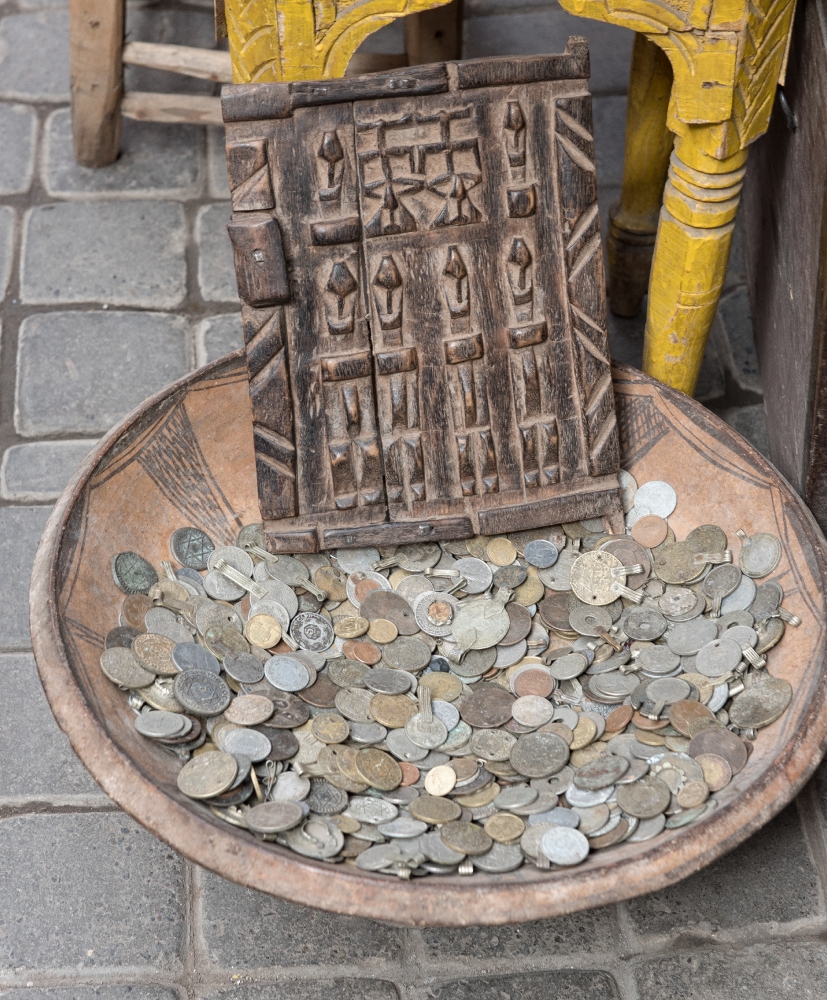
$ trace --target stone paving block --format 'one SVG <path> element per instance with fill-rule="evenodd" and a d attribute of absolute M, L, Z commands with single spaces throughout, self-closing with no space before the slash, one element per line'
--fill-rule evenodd
<path fill-rule="evenodd" d="M 90 312 L 80 311 L 32 315 L 22 322 L 19 335 L 15 422 L 18 433 L 26 437 L 60 433 L 91 434 L 105 431 L 147 397 L 188 372 L 185 318 L 165 314 L 109 311 Z"/>
<path fill-rule="evenodd" d="M 503 55 L 525 55 L 563 52 L 570 35 L 586 36 L 592 50 L 590 88 L 593 94 L 623 94 L 627 91 L 633 37 L 633 33 L 624 28 L 570 15 L 559 7 L 526 13 L 519 12 L 481 17 L 472 17 L 465 20 L 463 45 L 465 59 Z"/>
<path fill-rule="evenodd" d="M 10 14 L 0 20 L 0 98 L 11 100 L 62 102 L 69 101 L 69 73 L 68 8 L 44 9 L 35 13 Z"/>
<path fill-rule="evenodd" d="M 625 96 L 608 96 L 593 98 L 593 127 L 596 163 L 596 174 L 599 186 L 618 186 L 622 183 L 625 141 L 626 108 L 627 102 Z"/>
<path fill-rule="evenodd" d="M 411 1000 L 504 1000 L 508 998 L 519 998 L 523 1000 L 614 1000 L 619 996 L 614 978 L 609 973 L 599 970 L 569 970 L 563 969 L 531 973 L 458 979 L 444 984 L 412 989 L 409 993 Z"/>
<path fill-rule="evenodd" d="M 675 936 L 681 933 L 698 937 L 752 924 L 781 924 L 820 914 L 818 881 L 796 812 L 796 806 L 792 804 L 760 831 L 729 854 L 679 884 L 631 901 L 627 905 L 631 922 L 638 934 Z"/>
<path fill-rule="evenodd" d="M 196 332 L 196 361 L 199 366 L 206 364 L 242 347 L 244 343 L 241 324 L 241 317 L 239 313 L 231 313 L 211 317 L 202 321 Z"/>
<path fill-rule="evenodd" d="M 765 457 L 770 458 L 767 422 L 764 404 L 760 403 L 751 406 L 735 407 L 725 410 L 719 415 L 740 434 L 744 437 Z"/>
<path fill-rule="evenodd" d="M 126 36 L 128 40 L 169 44 L 177 44 L 204 49 L 216 49 L 213 10 L 172 9 L 157 3 L 127 4 L 126 25 Z M 218 86 L 213 82 L 168 72 L 133 66 L 124 66 L 124 82 L 126 91 L 146 91 L 168 93 L 182 93 L 219 94 Z M 162 136 L 167 136 L 179 126 L 155 126 Z"/>
<path fill-rule="evenodd" d="M 181 966 L 178 956 L 185 942 L 184 862 L 173 851 L 121 813 L 60 814 L 11 817 L 0 822 L 0 978 L 26 980 L 26 970 L 72 970 L 73 974 L 121 968 L 178 971 Z"/>
<path fill-rule="evenodd" d="M 322 981 L 297 979 L 299 980 L 279 981 L 278 985 L 257 985 L 242 982 L 237 985 L 208 994 L 209 1000 L 222 1000 L 226 998 L 234 1000 L 398 1000 L 399 994 L 394 984 L 387 981 L 372 979 L 338 979 Z"/>
<path fill-rule="evenodd" d="M 21 274 L 21 296 L 24 303 L 56 305 L 64 303 L 103 302 L 111 305 L 169 309 L 180 305 L 186 293 L 186 225 L 182 205 L 160 201 L 135 201 L 126 203 L 102 202 L 74 202 L 39 206 L 30 210 L 26 219 Z"/>
<path fill-rule="evenodd" d="M 238 295 L 232 250 L 226 226 L 231 216 L 231 210 L 228 203 L 205 206 L 199 210 L 196 225 L 196 238 L 199 249 L 198 280 L 202 296 L 207 302 L 238 302 Z"/>
<path fill-rule="evenodd" d="M 16 650 L 29 649 L 31 645 L 29 626 L 28 594 L 32 565 L 39 540 L 50 513 L 50 508 L 44 506 L 26 507 L 7 507 L 0 508 L 0 566 L 3 572 L 0 581 L 0 606 L 3 610 L 0 620 L 0 650 Z"/>
<path fill-rule="evenodd" d="M 644 1000 L 795 1000 L 823 1000 L 827 981 L 827 947 L 821 942 L 807 943 L 780 941 L 776 943 L 760 944 L 740 950 L 690 952 L 642 963 L 635 969 L 639 997 Z"/>
<path fill-rule="evenodd" d="M 427 928 L 420 932 L 427 960 L 438 962 L 451 962 L 464 959 L 505 959 L 570 954 L 580 952 L 604 952 L 614 950 L 615 912 L 613 908 L 601 908 L 550 920 L 535 921 L 505 926 L 454 928 Z"/>
<path fill-rule="evenodd" d="M 70 109 L 62 109 L 53 113 L 47 121 L 43 174 L 43 183 L 50 196 L 87 196 L 191 198 L 198 194 L 203 131 L 199 126 L 183 125 L 167 128 L 154 123 L 123 119 L 120 153 L 114 164 L 98 169 L 81 167 L 76 163 L 72 143 L 71 114 Z"/>
<path fill-rule="evenodd" d="M 209 195 L 214 198 L 230 200 L 230 192 L 227 169 L 224 131 L 222 127 L 215 126 L 207 128 L 208 145 L 207 150 Z"/>
<path fill-rule="evenodd" d="M 0 465 L 0 498 L 25 503 L 51 501 L 57 498 L 85 456 L 96 442 L 92 440 L 48 441 L 13 446 L 7 449 Z"/>
<path fill-rule="evenodd" d="M 739 287 L 730 293 L 722 296 L 712 330 L 724 365 L 739 389 L 760 395 L 762 391 L 762 384 L 759 370 L 750 309 L 746 287 Z"/>
<path fill-rule="evenodd" d="M 32 654 L 0 654 L 0 680 L 3 690 L 0 706 L 0 800 L 9 797 L 23 799 L 56 796 L 62 800 L 71 795 L 99 795 L 103 804 L 108 803 L 105 795 L 75 755 L 66 736 L 58 728 L 43 692 Z"/>
<path fill-rule="evenodd" d="M 34 110 L 24 105 L 13 105 L 1 104 L 0 109 L 0 134 L 3 138 L 0 148 L 0 194 L 6 195 L 25 192 L 29 188 L 33 174 L 35 146 L 37 134 L 37 117 Z"/>
<path fill-rule="evenodd" d="M 140 985 L 118 986 L 92 986 L 81 985 L 75 986 L 44 988 L 28 988 L 24 990 L 10 990 L 0 995 L 6 1000 L 23 1000 L 24 995 L 27 1000 L 179 1000 L 178 994 L 173 989 L 157 985 L 146 986 Z"/>
<path fill-rule="evenodd" d="M 15 216 L 15 210 L 9 206 L 0 206 L 0 300 L 5 294 L 10 277 L 12 262 Z"/>
<path fill-rule="evenodd" d="M 397 961 L 402 958 L 403 930 L 368 920 L 332 914 L 282 901 L 232 883 L 210 873 L 203 872 L 202 918 L 207 951 L 211 961 L 218 966 L 253 968 L 271 966 L 279 967 L 352 964 L 368 960 Z"/>
<path fill-rule="evenodd" d="M 726 291 L 738 285 L 744 285 L 746 281 L 746 273 L 743 252 L 743 213 L 739 211 L 736 217 L 727 270 L 724 285 Z"/>

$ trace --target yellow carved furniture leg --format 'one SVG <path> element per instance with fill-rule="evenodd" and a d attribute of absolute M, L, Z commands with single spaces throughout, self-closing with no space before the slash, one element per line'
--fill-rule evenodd
<path fill-rule="evenodd" d="M 607 245 L 610 305 L 614 315 L 630 317 L 637 314 L 647 290 L 656 235 L 674 137 L 667 127 L 667 111 L 672 84 L 672 66 L 661 49 L 641 33 L 636 33 L 631 63 L 626 122 L 626 138 L 623 179 L 620 201 L 611 207 Z"/>
<path fill-rule="evenodd" d="M 664 51 L 672 66 L 673 79 L 666 124 L 676 136 L 657 232 L 651 273 L 644 351 L 644 370 L 690 395 L 694 390 L 706 342 L 722 288 L 749 144 L 766 132 L 791 28 L 796 0 L 630 0 L 561 0 L 563 7 L 571 13 L 625 26 L 644 34 Z"/>

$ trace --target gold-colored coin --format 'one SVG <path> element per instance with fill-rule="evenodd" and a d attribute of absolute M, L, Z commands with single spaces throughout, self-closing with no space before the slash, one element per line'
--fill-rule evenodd
<path fill-rule="evenodd" d="M 516 548 L 508 538 L 503 536 L 498 536 L 491 539 L 486 547 L 487 559 L 496 566 L 503 567 L 507 566 L 514 562 L 517 556 Z"/>
<path fill-rule="evenodd" d="M 427 794 L 421 795 L 410 803 L 409 810 L 411 815 L 415 818 L 433 825 L 439 825 L 459 819 L 462 813 L 462 808 L 456 801 Z"/>
<path fill-rule="evenodd" d="M 470 556 L 483 560 L 487 560 L 487 546 L 491 539 L 491 536 L 479 535 L 465 540 L 466 547 Z"/>
<path fill-rule="evenodd" d="M 561 722 L 551 722 L 543 725 L 539 731 L 554 733 L 564 739 L 571 749 L 574 738 L 574 731 L 568 726 Z"/>
<path fill-rule="evenodd" d="M 231 754 L 220 752 L 200 755 L 189 760 L 178 774 L 177 783 L 180 790 L 189 797 L 197 799 L 209 799 L 227 790 L 234 783 L 238 770 L 238 764 Z"/>
<path fill-rule="evenodd" d="M 517 816 L 503 811 L 490 817 L 484 823 L 484 830 L 494 841 L 502 843 L 512 842 L 521 837 L 526 828 L 525 822 Z"/>
<path fill-rule="evenodd" d="M 407 577 L 415 574 L 413 574 L 400 568 L 396 568 L 391 573 L 389 577 L 389 581 L 393 589 L 395 590 L 400 582 Z"/>
<path fill-rule="evenodd" d="M 645 745 L 652 746 L 661 746 L 665 744 L 666 738 L 656 731 L 652 731 L 636 729 L 634 734 L 639 742 Z"/>
<path fill-rule="evenodd" d="M 424 783 L 426 792 L 430 795 L 435 796 L 443 796 L 449 794 L 455 787 L 457 780 L 457 772 L 447 764 L 437 766 L 432 768 L 427 772 Z"/>
<path fill-rule="evenodd" d="M 312 731 L 314 736 L 325 744 L 338 744 L 347 739 L 350 734 L 350 727 L 348 723 L 341 715 L 331 712 L 326 712 L 315 716 L 312 721 Z"/>
<path fill-rule="evenodd" d="M 402 780 L 402 772 L 397 762 L 387 753 L 375 748 L 369 748 L 358 752 L 355 763 L 356 770 L 361 780 L 370 786 L 379 790 L 389 791 L 398 787 Z"/>
<path fill-rule="evenodd" d="M 398 629 L 394 623 L 386 619 L 374 619 L 370 624 L 367 633 L 370 639 L 374 641 L 382 644 L 391 642 L 398 637 Z"/>
<path fill-rule="evenodd" d="M 570 745 L 572 750 L 580 750 L 587 746 L 595 740 L 597 733 L 597 725 L 592 719 L 586 718 L 580 718 L 576 726 L 573 731 L 572 741 Z"/>
<path fill-rule="evenodd" d="M 132 652 L 140 664 L 147 669 L 158 675 L 165 676 L 175 676 L 180 672 L 173 662 L 171 654 L 176 642 L 164 636 L 150 633 L 136 637 L 133 643 Z"/>
<path fill-rule="evenodd" d="M 428 687 L 431 691 L 432 700 L 453 701 L 461 695 L 463 689 L 461 680 L 455 674 L 433 671 L 422 676 L 419 682 L 419 687 Z"/>
<path fill-rule="evenodd" d="M 701 705 L 706 705 L 711 698 L 715 687 L 715 679 L 693 672 L 680 674 L 679 677 L 696 687 L 699 691 L 700 701 Z"/>
<path fill-rule="evenodd" d="M 339 570 L 331 566 L 322 566 L 315 573 L 313 577 L 315 585 L 326 592 L 329 600 L 342 602 L 347 599 L 346 588 L 346 576 Z"/>
<path fill-rule="evenodd" d="M 221 661 L 227 653 L 249 653 L 251 644 L 235 629 L 230 625 L 217 624 L 209 627 L 204 635 L 204 642 L 208 649 Z"/>
<path fill-rule="evenodd" d="M 166 579 L 159 581 L 150 588 L 148 592 L 148 597 L 153 601 L 159 600 L 163 601 L 165 597 L 171 598 L 176 601 L 183 603 L 189 599 L 190 595 L 184 587 L 172 580 Z"/>
<path fill-rule="evenodd" d="M 370 626 L 370 622 L 366 619 L 360 616 L 345 616 L 347 617 L 337 618 L 334 623 L 334 634 L 340 638 L 349 639 L 356 638 L 366 633 Z"/>
<path fill-rule="evenodd" d="M 691 809 L 701 805 L 708 799 L 710 790 L 705 781 L 701 780 L 693 780 L 686 783 L 677 793 L 676 797 L 678 805 L 684 809 Z"/>
<path fill-rule="evenodd" d="M 406 722 L 419 711 L 417 703 L 405 695 L 395 695 L 375 694 L 370 702 L 370 711 L 376 721 L 382 725 L 392 729 L 404 728 Z"/>
<path fill-rule="evenodd" d="M 360 830 L 361 824 L 356 820 L 351 817 L 341 814 L 330 816 L 330 820 L 345 834 L 355 834 Z"/>
<path fill-rule="evenodd" d="M 581 749 L 573 750 L 571 753 L 569 762 L 573 767 L 578 768 L 582 767 L 606 753 L 606 744 L 602 742 L 595 742 Z"/>
<path fill-rule="evenodd" d="M 194 757 L 204 754 L 214 752 L 218 752 L 218 747 L 213 743 L 208 741 L 201 746 L 192 750 L 191 756 Z"/>
<path fill-rule="evenodd" d="M 455 796 L 455 801 L 464 807 L 473 808 L 478 808 L 487 805 L 493 801 L 501 789 L 498 783 L 492 781 L 483 788 L 467 795 Z"/>
<path fill-rule="evenodd" d="M 265 722 L 274 713 L 274 703 L 264 695 L 252 695 L 241 695 L 233 699 L 224 713 L 224 718 L 230 722 L 243 726 L 254 726 Z"/>
<path fill-rule="evenodd" d="M 282 629 L 280 623 L 270 615 L 263 614 L 250 617 L 246 623 L 245 632 L 246 636 L 250 643 L 264 649 L 271 649 L 278 644 L 282 636 Z"/>
<path fill-rule="evenodd" d="M 514 596 L 513 600 L 517 603 L 525 607 L 529 607 L 539 602 L 543 597 L 545 593 L 545 587 L 539 578 L 538 571 L 535 567 L 529 566 L 527 572 L 527 579 L 514 590 Z"/>

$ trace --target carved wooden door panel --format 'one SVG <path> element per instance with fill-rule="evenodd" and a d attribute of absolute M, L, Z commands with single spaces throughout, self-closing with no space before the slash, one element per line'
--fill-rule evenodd
<path fill-rule="evenodd" d="M 227 88 L 224 99 L 234 216 L 231 225 L 248 348 L 260 494 L 271 546 L 286 550 L 468 536 L 620 512 L 616 473 L 619 457 L 607 346 L 604 285 L 584 45 L 557 57 L 430 66 L 351 81 Z"/>

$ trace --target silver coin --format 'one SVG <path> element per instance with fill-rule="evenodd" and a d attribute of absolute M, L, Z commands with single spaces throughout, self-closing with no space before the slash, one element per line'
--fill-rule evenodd
<path fill-rule="evenodd" d="M 639 820 L 638 825 L 634 833 L 626 839 L 631 843 L 638 843 L 648 841 L 662 832 L 666 822 L 666 816 L 662 813 L 651 818 Z"/>
<path fill-rule="evenodd" d="M 449 732 L 446 741 L 441 745 L 440 750 L 445 753 L 452 754 L 464 755 L 469 743 L 472 733 L 471 727 L 462 719 L 454 729 Z"/>
<path fill-rule="evenodd" d="M 610 629 L 613 623 L 611 615 L 607 608 L 590 606 L 578 601 L 578 606 L 571 610 L 569 614 L 569 622 L 572 628 L 582 636 L 595 637 Z"/>
<path fill-rule="evenodd" d="M 510 762 L 519 773 L 530 778 L 551 776 L 567 764 L 569 757 L 569 746 L 559 735 L 553 733 L 535 732 L 519 737 L 510 754 Z"/>
<path fill-rule="evenodd" d="M 740 582 L 734 591 L 723 598 L 721 605 L 721 610 L 722 614 L 726 614 L 740 610 L 745 610 L 751 606 L 755 598 L 757 589 L 755 582 L 751 577 L 742 575 Z"/>
<path fill-rule="evenodd" d="M 551 567 L 537 571 L 540 581 L 547 587 L 555 591 L 567 591 L 571 589 L 571 567 L 581 553 L 577 550 L 567 548 L 561 552 L 556 562 Z"/>
<path fill-rule="evenodd" d="M 591 690 L 604 696 L 624 698 L 631 694 L 640 681 L 632 674 L 624 674 L 618 671 L 593 676 L 590 683 Z"/>
<path fill-rule="evenodd" d="M 499 810 L 508 811 L 513 808 L 522 806 L 529 805 L 537 799 L 539 793 L 537 789 L 533 788 L 528 785 L 514 785 L 501 790 L 494 800 L 494 804 Z"/>
<path fill-rule="evenodd" d="M 241 684 L 256 684 L 265 677 L 264 667 L 260 660 L 251 653 L 226 653 L 223 662 L 224 670 L 229 677 Z"/>
<path fill-rule="evenodd" d="M 618 474 L 621 491 L 621 500 L 624 513 L 628 513 L 634 506 L 637 489 L 637 483 L 633 475 L 625 470 L 621 469 Z"/>
<path fill-rule="evenodd" d="M 702 647 L 717 637 L 717 626 L 714 621 L 704 618 L 700 618 L 691 621 L 675 624 L 666 637 L 666 642 L 670 650 L 681 656 L 688 656 L 695 655 Z"/>
<path fill-rule="evenodd" d="M 575 807 L 590 807 L 604 803 L 613 797 L 615 789 L 613 784 L 597 789 L 582 789 L 572 784 L 565 793 L 569 805 Z M 575 770 L 575 779 L 578 773 Z M 608 757 L 616 756 L 609 754 Z"/>
<path fill-rule="evenodd" d="M 677 677 L 669 677 L 667 678 L 660 678 L 650 681 L 646 686 L 646 696 L 649 701 L 658 704 L 671 705 L 678 701 L 688 699 L 691 691 L 689 683 Z"/>
<path fill-rule="evenodd" d="M 629 608 L 624 612 L 620 620 L 620 628 L 630 639 L 646 641 L 653 641 L 663 635 L 669 625 L 666 619 L 657 609 L 642 606 Z"/>
<path fill-rule="evenodd" d="M 363 677 L 364 684 L 368 689 L 377 693 L 392 695 L 399 695 L 410 691 L 415 681 L 414 677 L 405 671 L 387 668 L 378 667 L 365 671 Z"/>
<path fill-rule="evenodd" d="M 370 723 L 374 721 L 373 717 L 370 711 L 370 703 L 373 697 L 373 693 L 363 688 L 342 688 L 335 696 L 335 706 L 338 712 L 350 721 L 362 723 Z"/>
<path fill-rule="evenodd" d="M 254 567 L 253 559 L 247 552 L 237 546 L 220 546 L 215 548 L 208 558 L 207 568 L 211 571 L 216 570 L 216 562 L 221 559 L 246 577 L 252 578 Z"/>
<path fill-rule="evenodd" d="M 246 594 L 245 589 L 216 570 L 212 570 L 207 573 L 204 579 L 204 588 L 207 595 L 214 600 L 231 602 L 241 600 Z"/>
<path fill-rule="evenodd" d="M 174 697 L 183 708 L 199 716 L 213 716 L 221 714 L 229 705 L 232 698 L 232 693 L 225 680 L 211 671 L 198 668 L 192 668 L 175 675 L 173 686 Z"/>
<path fill-rule="evenodd" d="M 420 838 L 420 846 L 423 854 L 432 861 L 442 865 L 453 865 L 458 864 L 467 856 L 447 846 L 437 830 L 423 834 Z"/>
<path fill-rule="evenodd" d="M 272 686 L 280 690 L 293 692 L 301 690 L 309 686 L 311 681 L 310 672 L 306 665 L 292 657 L 282 654 L 276 654 L 268 659 L 264 665 L 264 673 L 267 680 Z"/>
<path fill-rule="evenodd" d="M 726 637 L 716 638 L 703 646 L 698 652 L 696 658 L 696 671 L 708 677 L 719 677 L 735 669 L 741 661 L 742 651 L 741 644 L 734 639 Z"/>
<path fill-rule="evenodd" d="M 296 615 L 291 623 L 289 633 L 294 640 L 303 649 L 315 652 L 320 652 L 327 649 L 332 645 L 334 637 L 333 625 L 322 615 L 310 612 L 301 612 Z"/>
<path fill-rule="evenodd" d="M 453 627 L 453 621 L 459 602 L 454 596 L 434 591 L 426 591 L 414 600 L 412 605 L 415 619 L 421 630 L 427 634 L 436 637 L 443 637 L 451 634 Z"/>
<path fill-rule="evenodd" d="M 674 586 L 668 586 L 658 601 L 658 607 L 663 614 L 668 617 L 683 615 L 693 610 L 697 603 L 697 594 L 689 588 Z"/>
<path fill-rule="evenodd" d="M 405 732 L 412 743 L 422 748 L 434 749 L 442 745 L 448 737 L 448 728 L 434 713 L 429 721 L 420 712 L 405 721 Z"/>
<path fill-rule="evenodd" d="M 309 778 L 291 771 L 287 771 L 280 774 L 271 793 L 271 799 L 276 800 L 294 801 L 298 802 L 305 800 L 310 793 L 311 783 Z"/>
<path fill-rule="evenodd" d="M 349 574 L 360 571 L 371 571 L 374 563 L 380 561 L 380 553 L 376 548 L 370 547 L 339 549 L 333 553 L 339 566 L 345 573 Z"/>
<path fill-rule="evenodd" d="M 335 815 L 340 813 L 348 806 L 348 793 L 340 789 L 321 778 L 313 778 L 311 782 L 310 793 L 305 801 L 311 812 L 320 815 Z"/>
<path fill-rule="evenodd" d="M 524 639 L 519 642 L 510 646 L 506 646 L 498 645 L 494 647 L 496 651 L 496 657 L 494 665 L 497 669 L 504 669 L 518 663 L 523 659 L 527 652 L 527 641 Z"/>
<path fill-rule="evenodd" d="M 352 721 L 350 723 L 350 738 L 355 744 L 359 744 L 364 746 L 377 744 L 385 740 L 388 735 L 388 730 L 383 726 L 375 722 L 367 723 L 363 723 Z"/>
<path fill-rule="evenodd" d="M 344 844 L 344 835 L 334 823 L 322 817 L 312 817 L 300 825 L 289 830 L 283 835 L 289 847 L 302 855 L 318 859 L 331 858 L 340 852 Z"/>
<path fill-rule="evenodd" d="M 721 710 L 729 698 L 729 684 L 725 682 L 713 688 L 713 692 L 706 706 L 714 714 Z"/>
<path fill-rule="evenodd" d="M 636 493 L 634 505 L 636 509 L 640 510 L 645 507 L 649 514 L 653 514 L 665 519 L 673 513 L 677 504 L 677 495 L 672 486 L 662 481 L 651 481 L 639 486 Z"/>
<path fill-rule="evenodd" d="M 351 796 L 347 806 L 347 814 L 361 823 L 370 823 L 376 825 L 390 821 L 396 818 L 399 813 L 397 806 L 384 799 L 373 796 Z"/>
<path fill-rule="evenodd" d="M 418 837 L 426 832 L 429 825 L 423 821 L 416 819 L 407 813 L 401 813 L 394 819 L 378 825 L 379 832 L 385 836 L 393 839 Z"/>
<path fill-rule="evenodd" d="M 558 558 L 559 554 L 557 547 L 550 541 L 543 539 L 534 539 L 526 544 L 524 548 L 524 556 L 529 565 L 533 566 L 539 569 L 547 569 L 554 565 Z"/>
<path fill-rule="evenodd" d="M 579 676 L 585 671 L 588 666 L 588 661 L 586 656 L 581 653 L 572 652 L 553 661 L 549 668 L 550 672 L 555 679 L 560 681 L 573 679 Z"/>
<path fill-rule="evenodd" d="M 272 751 L 271 741 L 261 733 L 253 729 L 242 728 L 227 731 L 222 737 L 222 749 L 226 752 L 232 754 L 245 754 L 254 764 L 266 759 Z"/>
<path fill-rule="evenodd" d="M 401 850 L 393 843 L 380 843 L 363 851 L 355 858 L 356 867 L 365 871 L 380 872 L 388 868 L 393 864 L 402 860 L 403 855 Z"/>
<path fill-rule="evenodd" d="M 204 580 L 200 573 L 195 570 L 185 566 L 175 570 L 175 575 L 178 582 L 185 586 L 190 586 L 196 595 L 206 596 L 203 584 Z"/>
<path fill-rule="evenodd" d="M 473 861 L 474 868 L 492 874 L 509 872 L 518 869 L 524 862 L 523 850 L 516 844 L 507 844 L 495 842 L 488 852 L 474 856 Z"/>
<path fill-rule="evenodd" d="M 192 721 L 183 715 L 162 710 L 158 711 L 154 710 L 137 715 L 135 722 L 135 728 L 142 735 L 157 739 L 169 739 L 184 735 L 192 728 Z"/>
<path fill-rule="evenodd" d="M 574 781 L 574 788 L 593 791 L 604 789 L 614 785 L 626 772 L 629 767 L 629 763 L 625 758 L 610 754 L 605 754 L 600 757 L 584 765 L 575 772 Z"/>
<path fill-rule="evenodd" d="M 447 731 L 454 729 L 460 720 L 460 715 L 458 710 L 454 704 L 440 699 L 434 699 L 431 704 L 432 711 L 435 717 L 445 725 Z"/>
<path fill-rule="evenodd" d="M 754 628 L 746 625 L 733 625 L 720 634 L 723 637 L 733 639 L 741 645 L 742 649 L 747 648 L 755 648 L 758 641 L 758 634 Z"/>
<path fill-rule="evenodd" d="M 472 557 L 456 560 L 453 567 L 466 582 L 462 589 L 468 594 L 482 594 L 491 587 L 493 580 L 493 572 L 485 561 Z"/>
<path fill-rule="evenodd" d="M 304 817 L 304 811 L 298 803 L 286 801 L 268 801 L 256 805 L 245 814 L 245 818 L 251 831 L 262 834 L 274 834 L 288 830 L 296 826 Z"/>
<path fill-rule="evenodd" d="M 266 590 L 266 596 L 256 603 L 256 613 L 265 613 L 258 610 L 260 605 L 263 605 L 265 601 L 271 601 L 282 606 L 287 613 L 288 623 L 298 613 L 298 598 L 292 589 L 282 581 L 273 579 L 267 579 L 260 584 Z M 283 631 L 287 631 L 278 615 L 274 615 L 283 627 Z"/>
<path fill-rule="evenodd" d="M 243 633 L 245 625 L 236 611 L 221 604 L 210 601 L 197 608 L 195 615 L 196 628 L 199 634 L 203 636 L 214 625 L 229 625 L 237 631 Z"/>
<path fill-rule="evenodd" d="M 215 656 L 205 647 L 189 640 L 175 645 L 171 652 L 171 656 L 174 664 L 180 671 L 196 668 L 210 671 L 217 674 L 221 673 L 221 666 Z"/>
<path fill-rule="evenodd" d="M 777 537 L 768 533 L 760 532 L 750 537 L 742 540 L 742 545 L 739 557 L 739 566 L 744 574 L 752 578 L 759 578 L 767 575 L 775 569 L 779 562 L 782 554 L 781 544 Z"/>
<path fill-rule="evenodd" d="M 460 663 L 451 663 L 451 671 L 463 680 L 470 681 L 479 678 L 494 666 L 497 654 L 496 648 L 477 650 L 471 649 Z M 442 648 L 447 650 L 447 643 Z"/>
<path fill-rule="evenodd" d="M 547 830 L 543 836 L 539 846 L 542 852 L 552 863 L 564 866 L 569 866 L 581 863 L 589 855 L 589 843 L 586 837 L 578 831 L 569 827 L 559 826 Z"/>
<path fill-rule="evenodd" d="M 672 652 L 667 646 L 658 645 L 644 648 L 639 651 L 636 663 L 640 665 L 641 671 L 648 675 L 662 676 L 670 673 L 680 667 L 681 660 L 679 655 Z"/>
<path fill-rule="evenodd" d="M 154 607 L 149 609 L 144 617 L 145 626 L 148 633 L 162 635 L 176 643 L 192 642 L 192 632 L 174 612 L 168 609 L 160 607 Z"/>
<path fill-rule="evenodd" d="M 385 663 L 395 669 L 414 671 L 421 670 L 429 664 L 431 657 L 431 652 L 427 645 L 414 636 L 400 636 L 382 647 L 382 656 Z"/>

